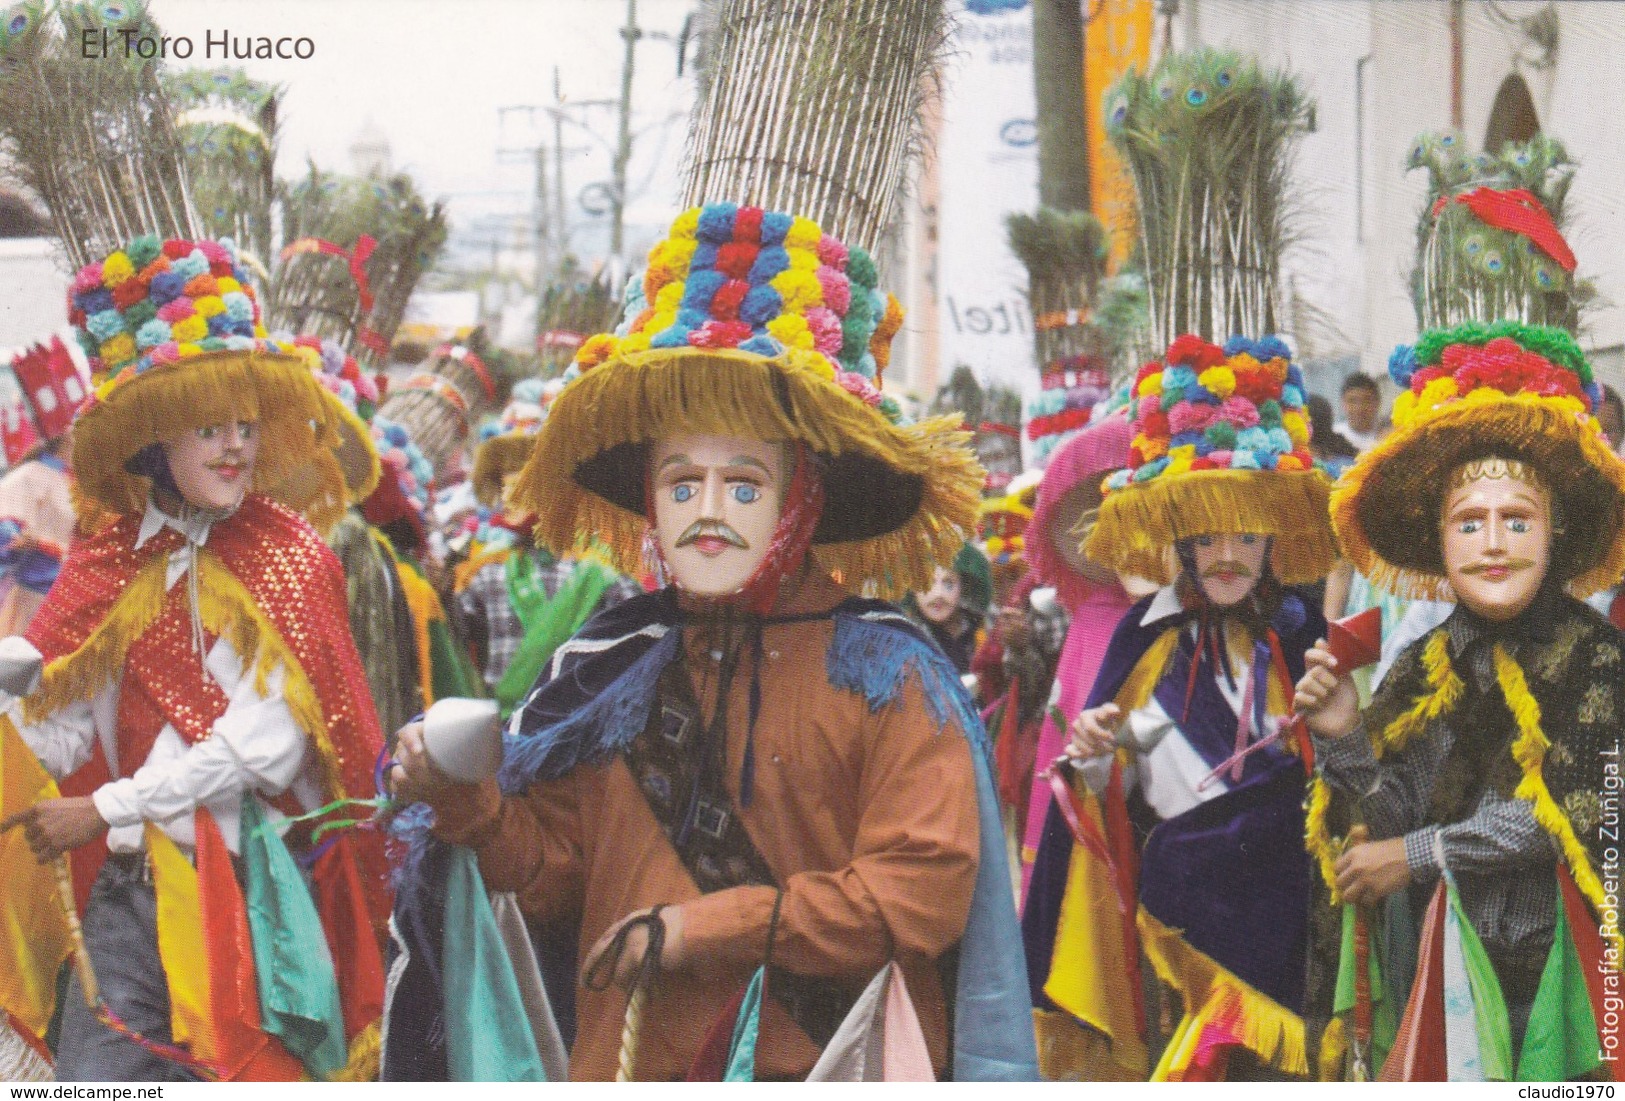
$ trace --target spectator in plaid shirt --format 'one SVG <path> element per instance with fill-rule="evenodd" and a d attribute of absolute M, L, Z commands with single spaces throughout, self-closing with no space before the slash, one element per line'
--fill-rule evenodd
<path fill-rule="evenodd" d="M 531 686 L 553 648 L 572 635 L 593 613 L 643 591 L 591 554 L 560 559 L 531 542 L 532 517 L 505 512 L 511 489 L 528 459 L 557 386 L 533 379 L 517 383 L 494 431 L 477 447 L 472 482 L 475 498 L 495 513 L 481 526 L 479 549 L 458 569 L 454 605 L 462 639 L 473 649 L 487 687 L 507 711 Z M 522 653 L 521 667 L 504 681 Z"/>
<path fill-rule="evenodd" d="M 486 684 L 493 694 L 517 652 L 525 632 L 510 595 L 508 562 L 505 558 L 490 560 L 480 567 L 456 598 L 466 638 L 474 648 Z M 558 559 L 540 548 L 516 547 L 509 553 L 522 554 L 529 564 L 534 586 L 550 600 L 554 599 L 576 571 L 579 563 L 575 558 Z M 604 591 L 593 611 L 610 607 L 643 591 L 634 580 L 618 575 Z"/>

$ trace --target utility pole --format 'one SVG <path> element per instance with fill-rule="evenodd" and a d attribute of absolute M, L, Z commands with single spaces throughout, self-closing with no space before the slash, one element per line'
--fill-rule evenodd
<path fill-rule="evenodd" d="M 618 139 L 613 166 L 613 194 L 611 248 L 611 259 L 618 261 L 622 253 L 624 241 L 623 227 L 626 198 L 627 172 L 631 149 L 630 114 L 636 43 L 643 33 L 637 24 L 637 0 L 627 0 L 627 21 L 621 32 L 625 42 L 619 111 Z"/>
<path fill-rule="evenodd" d="M 554 165 L 555 185 L 554 189 L 555 229 L 558 247 L 557 252 L 560 264 L 569 252 L 569 237 L 565 214 L 565 194 L 563 127 L 563 100 L 559 69 L 556 64 L 553 69 L 553 86 L 555 101 L 552 117 L 554 126 Z"/>
<path fill-rule="evenodd" d="M 538 297 L 543 293 L 551 266 L 548 245 L 549 234 L 547 204 L 546 147 L 538 145 L 535 150 L 535 177 L 534 194 L 535 214 L 534 225 L 535 265 L 534 284 Z M 562 262 L 562 251 L 554 262 Z"/>

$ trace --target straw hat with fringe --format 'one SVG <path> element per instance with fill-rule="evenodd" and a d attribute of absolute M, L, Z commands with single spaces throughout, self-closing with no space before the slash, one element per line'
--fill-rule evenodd
<path fill-rule="evenodd" d="M 336 426 L 336 441 L 329 449 L 312 454 L 310 463 L 295 470 L 287 482 L 277 488 L 276 496 L 297 508 L 319 531 L 328 532 L 349 507 L 365 500 L 378 485 L 380 476 L 379 458 L 369 423 L 379 398 L 377 385 L 336 341 L 302 336 L 293 342 L 293 350 L 308 364 L 331 406 Z"/>
<path fill-rule="evenodd" d="M 1565 330 L 1506 320 L 1488 324 L 1471 323 L 1425 332 L 1414 347 L 1399 347 L 1390 363 L 1390 374 L 1405 389 L 1394 402 L 1392 433 L 1345 472 L 1332 496 L 1332 517 L 1346 553 L 1363 573 L 1401 596 L 1451 600 L 1442 557 L 1439 523 L 1450 474 L 1469 461 L 1493 456 L 1527 463 L 1560 504 L 1562 530 L 1552 550 L 1552 570 L 1579 599 L 1617 583 L 1625 569 L 1625 463 L 1608 447 L 1593 416 L 1602 392 L 1574 338 Z"/>
<path fill-rule="evenodd" d="M 151 480 L 129 469 L 130 460 L 147 447 L 192 430 L 239 419 L 256 421 L 261 431 L 252 488 L 298 508 L 310 502 L 282 496 L 295 471 L 317 459 L 324 485 L 317 494 L 342 493 L 342 486 L 324 484 L 341 476 L 337 462 L 321 462 L 339 446 L 340 411 L 293 347 L 267 339 L 253 285 L 230 241 L 196 242 L 143 237 L 78 272 L 69 293 L 70 320 L 90 361 L 94 388 L 74 422 L 72 461 L 80 496 L 98 508 L 127 515 L 145 509 Z"/>
<path fill-rule="evenodd" d="M 1173 580 L 1168 548 L 1180 540 L 1204 535 L 1249 533 L 1273 536 L 1272 564 L 1276 575 L 1286 585 L 1309 583 L 1327 575 L 1338 554 L 1328 517 L 1329 479 L 1312 464 L 1302 376 L 1285 344 L 1273 336 L 1255 342 L 1235 336 L 1222 348 L 1193 336 L 1180 336 L 1163 359 L 1142 366 L 1134 385 L 1132 438 L 1128 466 L 1106 480 L 1099 520 L 1087 541 L 1086 554 L 1117 571 L 1168 584 Z"/>
<path fill-rule="evenodd" d="M 499 420 L 492 427 L 492 431 L 476 448 L 472 479 L 475 496 L 486 508 L 501 509 L 503 502 L 503 489 L 506 479 L 522 470 L 534 446 L 535 438 L 546 418 L 548 407 L 563 387 L 562 380 L 525 379 L 515 385 Z"/>
<path fill-rule="evenodd" d="M 648 521 L 645 488 L 648 443 L 677 433 L 699 433 L 805 443 L 820 459 L 826 501 L 811 552 L 846 588 L 891 597 L 930 586 L 936 565 L 948 567 L 974 525 L 982 474 L 955 415 L 913 423 L 877 388 L 902 311 L 877 291 L 875 265 L 864 249 L 848 248 L 808 219 L 721 202 L 685 212 L 651 253 L 640 300 L 629 304 L 627 322 L 617 335 L 601 334 L 583 343 L 515 490 L 515 504 L 537 515 L 536 539 L 558 553 L 569 551 L 581 531 L 597 534 L 622 572 L 641 572 Z"/>

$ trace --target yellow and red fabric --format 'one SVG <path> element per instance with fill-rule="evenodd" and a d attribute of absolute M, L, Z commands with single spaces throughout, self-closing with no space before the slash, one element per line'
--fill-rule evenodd
<path fill-rule="evenodd" d="M 57 972 L 71 951 L 70 929 L 58 898 L 53 869 L 36 861 L 20 828 L 0 834 L 0 1012 L 8 1014 L 21 1033 L 37 1044 L 44 1037 L 55 1005 Z M 41 801 L 58 797 L 57 786 L 24 743 L 10 720 L 0 715 L 0 821 L 13 816 Z"/>
<path fill-rule="evenodd" d="M 286 668 L 284 697 L 311 740 L 331 798 L 374 796 L 373 766 L 383 743 L 368 687 L 348 627 L 343 579 L 337 561 L 313 530 L 291 510 L 252 494 L 233 516 L 215 525 L 198 554 L 199 610 L 210 640 L 225 634 L 262 677 L 279 662 Z M 190 743 L 208 736 L 226 701 L 191 648 L 184 586 L 165 587 L 166 561 L 181 537 L 166 529 L 138 550 L 134 546 L 138 520 L 124 518 L 77 544 L 28 635 L 47 661 L 40 690 L 24 704 L 31 719 L 92 696 L 115 676 L 120 684 L 120 759 L 139 761 L 166 722 Z M 198 869 L 190 880 L 178 870 L 165 881 L 178 886 L 160 903 L 160 941 L 176 1007 L 177 1038 L 195 1037 L 192 1050 L 225 1073 L 280 1073 L 287 1065 L 256 1047 L 257 1003 L 245 1009 L 244 991 L 252 988 L 246 925 L 240 922 L 241 895 L 223 852 L 213 853 L 218 831 L 205 812 L 198 812 Z M 380 946 L 392 903 L 381 840 L 370 833 L 343 840 L 315 868 L 315 890 L 349 1020 L 382 1008 L 382 960 Z M 67 779 L 63 790 L 94 791 L 108 777 L 99 750 L 89 766 Z M 160 832 L 148 829 L 149 848 L 156 868 L 176 849 Z M 16 860 L 5 865 L 7 883 L 30 883 L 28 898 L 42 908 L 32 881 L 16 878 Z M 96 861 L 77 861 L 79 880 L 94 879 Z M 210 943 L 205 975 L 196 945 Z"/>

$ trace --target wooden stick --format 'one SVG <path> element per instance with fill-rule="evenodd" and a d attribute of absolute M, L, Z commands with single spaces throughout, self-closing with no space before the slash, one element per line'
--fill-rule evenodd
<path fill-rule="evenodd" d="M 93 1010 L 99 1006 L 99 989 L 77 911 L 77 906 L 68 859 L 64 856 L 58 856 L 53 863 L 59 891 L 59 899 L 63 907 L 73 944 L 74 966 L 80 982 L 85 1003 Z"/>
<path fill-rule="evenodd" d="M 1369 1051 L 1372 1033 L 1372 1003 L 1369 970 L 1369 933 L 1366 908 L 1356 906 L 1355 911 L 1354 948 L 1355 952 L 1355 1002 L 1353 1008 L 1352 1078 L 1356 1081 L 1370 1081 Z M 1364 824 L 1357 824 L 1350 829 L 1347 840 L 1350 848 L 1366 843 L 1370 832 Z"/>

